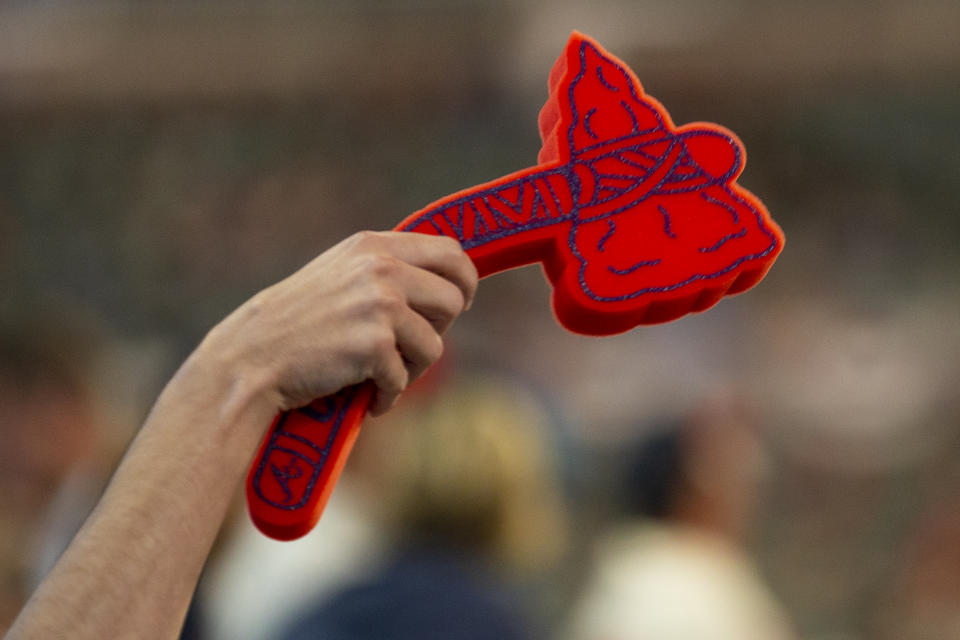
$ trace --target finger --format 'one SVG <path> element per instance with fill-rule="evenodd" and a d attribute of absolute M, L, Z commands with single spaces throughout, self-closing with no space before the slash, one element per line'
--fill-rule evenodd
<path fill-rule="evenodd" d="M 450 281 L 430 271 L 402 263 L 396 274 L 396 284 L 402 291 L 408 306 L 428 321 L 437 334 L 443 334 L 465 307 L 465 301 L 461 289 Z"/>
<path fill-rule="evenodd" d="M 393 346 L 388 353 L 384 353 L 378 356 L 372 372 L 371 379 L 377 388 L 370 410 L 371 415 L 379 415 L 390 409 L 409 382 L 409 374 L 399 351 Z"/>
<path fill-rule="evenodd" d="M 421 315 L 407 307 L 396 321 L 396 335 L 397 347 L 406 364 L 409 373 L 408 384 L 417 378 L 431 365 L 442 356 L 443 344 L 439 335 L 432 325 Z"/>
<path fill-rule="evenodd" d="M 475 266 L 456 240 L 445 236 L 435 236 L 418 233 L 404 232 L 380 232 L 380 236 L 392 255 L 407 263 L 435 273 L 457 286 L 462 292 L 464 304 L 463 309 L 468 309 L 472 303 L 477 288 L 478 274 Z"/>

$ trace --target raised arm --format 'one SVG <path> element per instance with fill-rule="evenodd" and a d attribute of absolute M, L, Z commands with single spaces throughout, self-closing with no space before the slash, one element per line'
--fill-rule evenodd
<path fill-rule="evenodd" d="M 371 410 L 375 414 L 388 410 L 406 386 L 442 354 L 441 335 L 472 300 L 478 279 L 476 269 L 454 240 L 414 233 L 360 233 L 334 246 L 295 274 L 257 294 L 214 328 L 168 383 L 121 463 L 98 506 L 21 613 L 5 638 L 173 638 L 178 634 L 199 575 L 232 496 L 269 422 L 278 410 L 298 407 L 349 385 L 372 379 L 378 389 Z"/>

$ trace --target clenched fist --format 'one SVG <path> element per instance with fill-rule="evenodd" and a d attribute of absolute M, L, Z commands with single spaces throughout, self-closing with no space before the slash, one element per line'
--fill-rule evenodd
<path fill-rule="evenodd" d="M 369 379 L 378 387 L 371 410 L 375 416 L 390 408 L 407 385 L 441 356 L 443 347 L 441 336 L 472 302 L 478 281 L 477 270 L 456 241 L 449 238 L 415 233 L 386 232 L 360 232 L 329 249 L 293 275 L 255 295 L 210 332 L 203 347 L 244 378 L 274 397 L 277 410 L 288 410 Z"/>

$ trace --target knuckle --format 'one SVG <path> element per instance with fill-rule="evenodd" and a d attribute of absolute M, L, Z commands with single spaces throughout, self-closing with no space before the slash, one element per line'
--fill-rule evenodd
<path fill-rule="evenodd" d="M 405 367 L 401 366 L 398 368 L 396 380 L 397 379 L 398 388 L 397 391 L 398 393 L 404 391 L 407 387 L 409 383 L 409 373 Z"/>
<path fill-rule="evenodd" d="M 357 320 L 379 330 L 391 331 L 394 324 L 400 312 L 399 308 L 403 301 L 390 288 L 375 284 L 367 287 L 355 304 L 352 314 Z"/>
<path fill-rule="evenodd" d="M 261 315 L 269 308 L 271 299 L 274 295 L 274 285 L 260 291 L 249 299 L 244 305 L 249 315 L 253 317 Z"/>
<path fill-rule="evenodd" d="M 359 361 L 368 363 L 365 370 L 369 371 L 376 368 L 381 359 L 395 350 L 395 337 L 387 325 L 375 322 L 368 322 L 362 328 L 358 329 L 353 343 L 356 356 Z"/>
<path fill-rule="evenodd" d="M 370 339 L 370 352 L 373 357 L 381 362 L 397 356 L 397 341 L 392 332 L 384 328 L 374 332 Z"/>
<path fill-rule="evenodd" d="M 392 288 L 381 284 L 373 287 L 373 291 L 370 298 L 370 307 L 373 312 L 391 318 L 395 317 L 406 303 L 398 292 Z"/>
<path fill-rule="evenodd" d="M 449 284 L 443 287 L 442 291 L 438 289 L 437 295 L 436 320 L 446 323 L 452 322 L 463 310 L 466 303 L 464 294 L 459 287 Z"/>
<path fill-rule="evenodd" d="M 464 293 L 458 286 L 451 286 L 447 288 L 448 293 L 446 297 L 447 310 L 451 317 L 451 319 L 463 311 L 466 303 L 466 298 Z"/>
<path fill-rule="evenodd" d="M 405 376 L 397 375 L 388 377 L 383 384 L 383 388 L 387 391 L 393 394 L 400 394 L 406 387 L 406 383 Z"/>
<path fill-rule="evenodd" d="M 373 270 L 374 275 L 382 278 L 386 278 L 391 276 L 395 273 L 399 266 L 399 260 L 391 255 L 383 254 L 377 254 L 370 263 Z"/>
<path fill-rule="evenodd" d="M 443 355 L 444 347 L 442 340 L 438 339 L 432 339 L 424 350 L 426 356 L 429 364 L 433 363 L 440 359 Z"/>
<path fill-rule="evenodd" d="M 392 256 L 382 253 L 367 253 L 362 256 L 360 264 L 362 272 L 369 278 L 381 279 L 390 277 L 396 270 L 398 266 L 398 260 Z"/>
<path fill-rule="evenodd" d="M 471 291 L 474 292 L 478 285 L 479 279 L 479 273 L 476 266 L 473 261 L 467 258 L 467 270 L 468 280 L 467 284 Z"/>
<path fill-rule="evenodd" d="M 353 234 L 350 238 L 351 243 L 358 248 L 365 248 L 375 246 L 378 240 L 378 235 L 375 231 L 364 230 Z"/>
<path fill-rule="evenodd" d="M 395 350 L 395 338 L 392 332 L 385 325 L 377 324 L 373 328 L 369 329 L 366 337 L 364 343 L 366 350 L 376 359 L 392 355 Z"/>
<path fill-rule="evenodd" d="M 400 366 L 395 368 L 390 368 L 385 371 L 386 375 L 382 376 L 378 384 L 380 388 L 392 394 L 399 394 L 406 388 L 408 381 L 408 373 L 404 367 Z"/>
<path fill-rule="evenodd" d="M 456 239 L 445 236 L 442 236 L 439 246 L 441 253 L 443 259 L 449 262 L 469 261 L 461 245 Z"/>
<path fill-rule="evenodd" d="M 459 241 L 452 237 L 444 235 L 436 236 L 438 238 L 437 242 L 438 246 L 442 247 L 444 250 L 452 254 L 459 254 L 463 252 L 463 250 Z"/>

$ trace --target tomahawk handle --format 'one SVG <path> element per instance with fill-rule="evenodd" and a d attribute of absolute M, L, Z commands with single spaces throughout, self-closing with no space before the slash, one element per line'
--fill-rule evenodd
<path fill-rule="evenodd" d="M 374 387 L 371 382 L 343 389 L 335 395 L 315 400 L 305 408 L 279 413 L 274 419 L 250 469 L 247 480 L 247 503 L 252 522 L 267 536 L 280 540 L 292 540 L 309 532 L 317 522 L 334 488 L 358 433 L 364 417 L 373 397 Z"/>
<path fill-rule="evenodd" d="M 277 414 L 248 473 L 247 500 L 251 519 L 265 535 L 280 540 L 294 539 L 308 533 L 319 519 L 345 463 L 373 397 L 374 385 L 368 382 L 320 399 L 301 409 Z M 459 241 L 477 268 L 480 277 L 534 261 L 542 257 L 544 244 L 541 236 L 548 226 L 538 222 L 533 228 L 501 240 L 495 251 L 490 251 L 487 242 L 500 236 L 490 231 L 498 229 L 489 210 L 477 208 L 487 198 L 506 190 L 514 197 L 517 215 L 533 216 L 541 205 L 531 194 L 552 191 L 569 192 L 565 175 L 556 171 L 545 173 L 528 169 L 528 176 L 509 175 L 472 190 L 469 194 L 458 194 L 441 200 L 409 216 L 394 230 L 449 236 Z M 446 224 L 429 223 L 434 216 L 442 216 Z M 464 209 L 487 220 L 465 217 Z M 550 223 L 564 222 L 566 217 L 561 216 Z M 454 219 L 460 220 L 460 225 L 448 223 Z M 463 236 L 465 228 L 470 237 Z"/>

